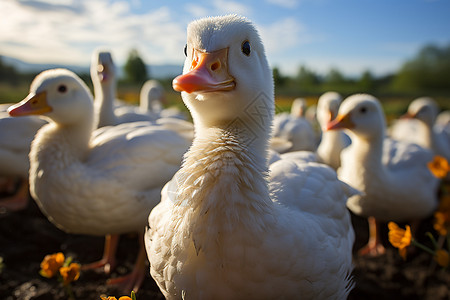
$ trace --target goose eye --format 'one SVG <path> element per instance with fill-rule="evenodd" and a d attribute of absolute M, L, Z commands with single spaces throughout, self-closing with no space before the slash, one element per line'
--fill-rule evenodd
<path fill-rule="evenodd" d="M 241 48 L 242 52 L 243 53 L 247 56 L 249 56 L 251 51 L 250 46 L 250 45 L 249 41 L 244 41 L 242 44 Z"/>
<path fill-rule="evenodd" d="M 187 43 L 184 48 L 184 53 L 187 58 Z"/>
<path fill-rule="evenodd" d="M 57 89 L 59 91 L 57 92 L 64 93 L 68 90 L 67 89 L 66 85 L 59 85 Z"/>
<path fill-rule="evenodd" d="M 361 109 L 360 107 L 360 111 L 363 115 L 364 114 L 367 112 L 367 108 L 366 107 L 362 107 Z"/>

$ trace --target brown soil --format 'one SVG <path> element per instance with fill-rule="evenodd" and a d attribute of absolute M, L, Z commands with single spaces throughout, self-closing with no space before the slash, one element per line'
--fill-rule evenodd
<path fill-rule="evenodd" d="M 44 278 L 39 275 L 40 263 L 45 255 L 61 251 L 67 256 L 72 256 L 74 261 L 83 264 L 95 261 L 101 257 L 104 239 L 100 237 L 67 234 L 54 227 L 42 214 L 32 200 L 25 210 L 17 212 L 0 212 L 0 255 L 4 260 L 4 267 L 0 274 L 0 299 L 11 300 L 16 299 L 20 300 L 31 299 L 38 300 L 51 299 L 59 300 L 68 299 L 57 280 Z M 443 270 L 434 264 L 431 256 L 419 250 L 409 253 L 406 262 L 400 258 L 396 249 L 388 246 L 386 255 L 377 258 L 355 257 L 355 265 L 354 278 L 356 285 L 348 299 L 387 299 L 434 299 L 450 299 L 450 270 Z M 71 283 L 76 299 L 91 300 L 99 300 L 101 295 L 122 296 L 121 292 L 114 288 L 105 284 L 108 278 L 127 274 L 132 268 L 138 248 L 137 236 L 121 236 L 118 252 L 118 266 L 110 276 L 94 271 L 84 271 L 78 281 Z M 138 300 L 164 298 L 148 273 L 137 295 Z M 355 249 L 362 247 L 367 240 L 367 222 L 363 219 L 353 216 L 356 235 Z M 423 236 L 423 242 L 428 242 L 424 232 L 431 230 L 431 219 L 424 221 L 416 235 Z M 388 233 L 384 232 L 385 239 Z"/>

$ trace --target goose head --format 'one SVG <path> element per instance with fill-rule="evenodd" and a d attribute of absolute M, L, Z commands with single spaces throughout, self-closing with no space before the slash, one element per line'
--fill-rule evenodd
<path fill-rule="evenodd" d="M 250 21 L 242 17 L 234 15 L 223 16 L 200 19 L 189 24 L 187 30 L 187 43 L 185 49 L 186 57 L 182 74 L 173 80 L 173 88 L 182 93 L 182 98 L 192 115 L 196 128 L 203 127 L 226 127 L 237 119 L 251 127 L 254 132 L 259 128 L 269 136 L 274 110 L 274 91 L 272 73 L 266 58 L 264 47 L 257 31 Z"/>
<path fill-rule="evenodd" d="M 306 100 L 303 98 L 295 98 L 293 102 L 291 107 L 291 111 L 290 112 L 293 117 L 302 118 L 300 117 L 305 117 L 306 107 Z"/>
<path fill-rule="evenodd" d="M 336 118 L 342 100 L 342 96 L 336 92 L 331 91 L 325 93 L 319 97 L 317 108 L 317 119 L 319 123 L 323 130 L 325 130 L 326 124 L 332 120 Z"/>
<path fill-rule="evenodd" d="M 154 80 L 149 80 L 144 83 L 141 89 L 140 94 L 140 107 L 145 111 L 157 109 L 161 110 L 161 104 L 164 100 L 164 89 L 158 81 Z"/>
<path fill-rule="evenodd" d="M 92 54 L 91 61 L 91 68 L 90 66 L 91 77 L 95 83 L 97 82 L 103 84 L 114 83 L 116 74 L 115 67 L 112 57 L 111 52 L 104 50 L 97 50 Z"/>
<path fill-rule="evenodd" d="M 352 136 L 356 136 L 364 140 L 383 139 L 385 135 L 386 121 L 380 102 L 373 96 L 366 94 L 355 94 L 345 99 L 340 106 L 337 117 L 332 121 L 328 122 L 325 130 L 342 129 L 347 129 Z"/>
<path fill-rule="evenodd" d="M 30 87 L 29 95 L 19 103 L 10 107 L 8 111 L 11 116 L 41 115 L 50 119 L 60 125 L 69 125 L 84 122 L 89 123 L 89 119 L 91 119 L 93 114 L 93 101 L 92 96 L 88 88 L 82 80 L 74 73 L 65 69 L 54 69 L 42 72 L 34 79 Z"/>
<path fill-rule="evenodd" d="M 414 118 L 419 120 L 426 124 L 430 128 L 432 128 L 437 117 L 438 113 L 438 106 L 436 102 L 432 98 L 428 97 L 422 97 L 416 99 L 409 105 L 407 113 L 403 117 L 410 118 Z"/>

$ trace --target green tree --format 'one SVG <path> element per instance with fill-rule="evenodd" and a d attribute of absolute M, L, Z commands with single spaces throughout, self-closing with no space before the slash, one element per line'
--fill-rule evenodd
<path fill-rule="evenodd" d="M 307 92 L 315 91 L 320 82 L 320 78 L 319 77 L 316 73 L 309 69 L 305 66 L 300 66 L 299 70 L 298 71 L 297 76 L 295 81 L 301 91 L 309 91 Z"/>
<path fill-rule="evenodd" d="M 16 85 L 19 81 L 19 74 L 16 69 L 12 66 L 8 65 L 3 62 L 2 56 L 0 56 L 0 82 L 7 82 L 13 85 Z"/>
<path fill-rule="evenodd" d="M 332 68 L 325 77 L 325 83 L 326 83 L 333 86 L 338 86 L 343 84 L 347 81 L 346 80 L 343 74 L 338 70 L 334 68 Z"/>
<path fill-rule="evenodd" d="M 279 68 L 278 67 L 274 67 L 273 70 L 273 76 L 275 87 L 281 87 L 285 85 L 286 83 L 287 77 L 283 76 L 279 70 Z"/>
<path fill-rule="evenodd" d="M 139 55 L 138 51 L 136 49 L 132 49 L 129 54 L 127 61 L 124 67 L 126 78 L 127 81 L 136 84 L 143 84 L 148 78 L 147 70 L 146 66 L 144 62 Z"/>
<path fill-rule="evenodd" d="M 369 70 L 365 70 L 367 71 L 364 71 L 359 80 L 358 83 L 359 88 L 364 92 L 370 92 L 374 89 L 375 85 L 375 80 L 373 76 Z"/>
<path fill-rule="evenodd" d="M 421 92 L 444 91 L 450 91 L 450 45 L 443 47 L 442 48 L 434 45 L 427 45 L 421 49 L 417 55 L 412 59 L 404 63 L 403 65 L 395 77 L 393 83 L 394 90 L 404 92 Z"/>

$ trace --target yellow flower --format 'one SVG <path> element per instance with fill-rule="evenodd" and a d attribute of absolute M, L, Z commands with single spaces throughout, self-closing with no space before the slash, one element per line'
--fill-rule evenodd
<path fill-rule="evenodd" d="M 428 165 L 429 170 L 430 170 L 435 177 L 440 178 L 444 178 L 450 170 L 450 167 L 448 162 L 444 157 L 440 156 L 434 156 L 433 161 L 429 162 Z"/>
<path fill-rule="evenodd" d="M 392 222 L 389 222 L 388 225 L 389 231 L 388 235 L 390 243 L 395 247 L 399 249 L 400 256 L 404 259 L 406 259 L 406 247 L 410 245 L 412 240 L 411 230 L 409 225 L 406 225 L 406 230 L 399 227 L 396 223 Z"/>
<path fill-rule="evenodd" d="M 444 212 L 437 211 L 434 215 L 435 218 L 433 226 L 436 231 L 442 236 L 446 236 L 449 231 L 450 227 L 450 212 Z"/>
<path fill-rule="evenodd" d="M 64 254 L 60 252 L 58 253 L 53 254 L 49 255 L 46 255 L 40 265 L 41 268 L 40 273 L 43 277 L 50 278 L 57 274 L 58 271 L 62 266 L 65 260 Z"/>
<path fill-rule="evenodd" d="M 441 202 L 437 211 L 435 212 L 434 217 L 435 217 L 434 224 L 434 228 L 440 235 L 445 236 L 447 235 L 450 230 L 450 195 L 445 195 L 441 200 Z"/>
<path fill-rule="evenodd" d="M 101 295 L 101 300 L 117 300 L 116 297 L 111 296 L 107 297 L 102 297 Z M 123 296 L 118 299 L 120 300 L 131 300 L 133 299 L 127 296 Z"/>
<path fill-rule="evenodd" d="M 69 266 L 60 268 L 60 275 L 62 276 L 63 280 L 63 284 L 66 285 L 73 281 L 79 280 L 78 279 L 80 275 L 80 265 L 77 263 L 71 263 Z"/>
<path fill-rule="evenodd" d="M 450 262 L 450 260 L 449 253 L 446 251 L 441 249 L 436 251 L 436 255 L 434 257 L 435 261 L 441 266 L 444 267 L 448 267 Z"/>

